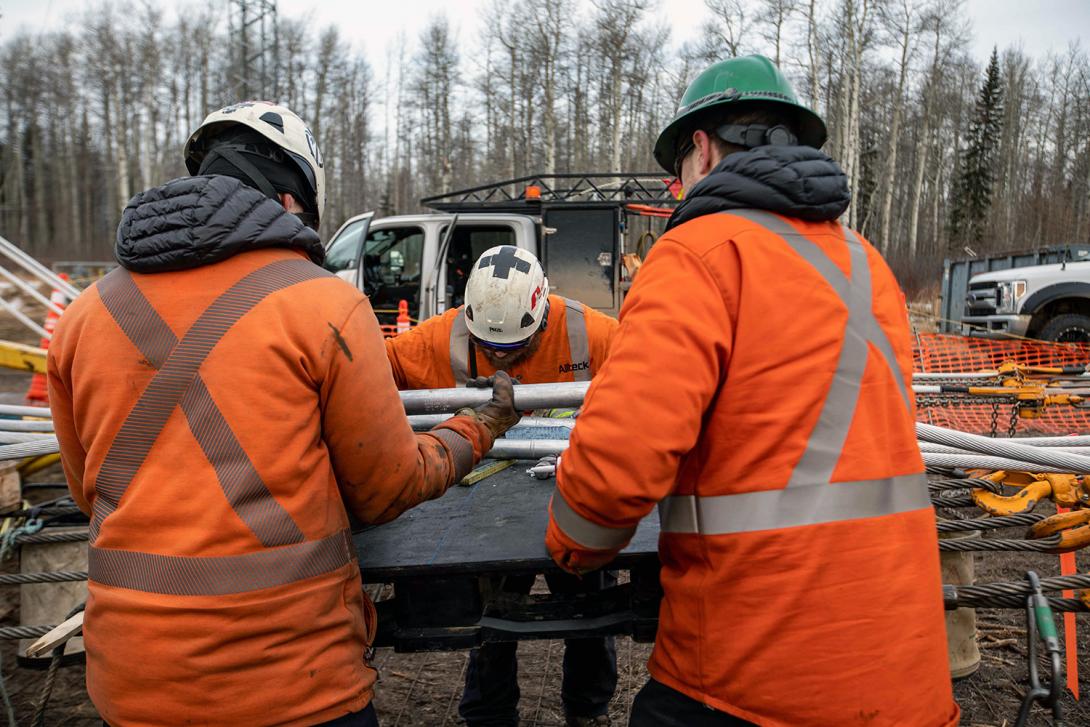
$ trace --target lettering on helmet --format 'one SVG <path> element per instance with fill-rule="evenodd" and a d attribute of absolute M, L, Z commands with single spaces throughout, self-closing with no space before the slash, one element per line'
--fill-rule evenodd
<path fill-rule="evenodd" d="M 559 373 L 565 373 L 579 371 L 589 370 L 590 366 L 589 361 L 580 361 L 582 362 L 564 363 L 559 365 Z"/>
<path fill-rule="evenodd" d="M 490 325 L 489 330 L 491 332 L 500 333 L 504 332 L 502 328 L 498 328 L 492 327 Z"/>
<path fill-rule="evenodd" d="M 319 168 L 323 168 L 323 159 L 317 142 L 313 134 L 309 128 L 305 128 L 304 131 L 305 137 L 312 157 Z"/>

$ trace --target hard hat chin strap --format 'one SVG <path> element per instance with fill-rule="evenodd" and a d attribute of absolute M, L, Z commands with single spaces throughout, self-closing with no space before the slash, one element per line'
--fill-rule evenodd
<path fill-rule="evenodd" d="M 781 124 L 771 126 L 760 124 L 743 125 L 739 124 L 727 124 L 717 128 L 716 133 L 720 138 L 729 143 L 747 148 L 751 148 L 768 145 L 779 146 L 794 146 L 798 144 L 797 136 Z"/>
<path fill-rule="evenodd" d="M 280 202 L 279 195 L 267 177 L 252 163 L 243 156 L 234 145 L 219 145 L 208 152 L 201 164 L 199 174 L 204 174 L 216 159 L 221 158 L 233 166 L 240 172 L 246 175 L 261 192 L 274 201 Z"/>

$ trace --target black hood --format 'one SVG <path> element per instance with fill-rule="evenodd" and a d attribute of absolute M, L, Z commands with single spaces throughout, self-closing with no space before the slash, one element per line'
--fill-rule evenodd
<path fill-rule="evenodd" d="M 849 206 L 851 198 L 847 177 L 836 162 L 819 150 L 806 146 L 764 146 L 728 155 L 703 179 L 690 190 L 671 216 L 666 229 L 704 215 L 735 209 L 749 208 L 765 210 L 809 221 L 828 221 L 837 219 Z"/>
<path fill-rule="evenodd" d="M 188 269 L 218 262 L 244 251 L 268 247 L 300 248 L 316 265 L 324 261 L 324 250 L 317 232 L 309 228 L 277 202 L 234 178 L 216 175 L 179 178 L 136 195 L 125 208 L 117 233 L 115 256 L 123 267 L 134 272 L 149 273 Z"/>

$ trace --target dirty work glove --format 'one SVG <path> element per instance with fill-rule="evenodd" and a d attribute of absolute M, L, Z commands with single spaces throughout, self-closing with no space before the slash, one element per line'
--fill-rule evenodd
<path fill-rule="evenodd" d="M 466 384 L 475 388 L 492 387 L 492 397 L 488 402 L 472 411 L 473 416 L 483 423 L 490 431 L 494 439 L 498 438 L 518 422 L 522 417 L 514 407 L 513 382 L 506 372 L 499 371 L 492 377 L 479 377 Z"/>

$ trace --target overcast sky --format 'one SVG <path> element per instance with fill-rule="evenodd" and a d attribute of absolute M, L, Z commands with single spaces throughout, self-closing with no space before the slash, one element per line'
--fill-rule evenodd
<path fill-rule="evenodd" d="M 400 2 L 385 0 L 278 0 L 280 14 L 292 17 L 309 16 L 321 26 L 336 24 L 346 38 L 363 47 L 377 71 L 382 67 L 387 45 L 402 31 L 412 40 L 430 16 L 446 11 L 455 26 L 465 57 L 478 36 L 481 14 L 488 4 L 487 0 L 411 0 Z M 1001 49 L 1018 43 L 1032 57 L 1041 57 L 1051 50 L 1062 53 L 1072 40 L 1081 40 L 1084 47 L 1090 49 L 1090 0 L 967 0 L 966 11 L 973 27 L 974 54 L 982 64 L 994 44 Z M 0 0 L 0 42 L 23 28 L 33 31 L 58 28 L 73 14 L 78 14 L 89 5 L 88 0 Z M 660 0 L 653 16 L 671 25 L 674 42 L 691 37 L 707 13 L 703 0 Z M 198 5 L 202 0 L 159 0 L 160 4 L 172 8 Z M 226 8 L 227 0 L 217 0 L 214 5 Z M 590 0 L 579 0 L 579 5 L 590 8 Z M 756 7 L 761 0 L 747 0 Z"/>

